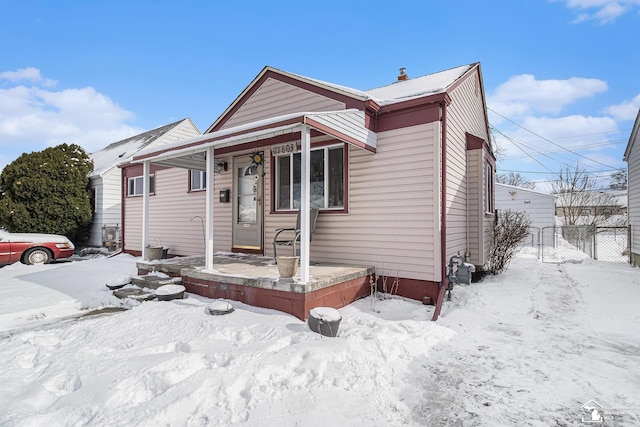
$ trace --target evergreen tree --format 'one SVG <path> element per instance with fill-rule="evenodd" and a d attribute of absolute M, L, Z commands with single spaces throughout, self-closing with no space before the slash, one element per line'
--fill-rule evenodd
<path fill-rule="evenodd" d="M 80 146 L 73 144 L 62 144 L 39 152 L 25 153 L 4 168 L 0 176 L 0 226 L 11 232 L 25 232 L 58 234 L 65 235 L 76 243 L 85 241 L 88 234 L 88 226 L 92 218 L 92 211 L 88 188 L 88 175 L 93 169 L 93 163 L 89 156 Z"/>
<path fill-rule="evenodd" d="M 611 174 L 611 182 L 608 189 L 617 190 L 626 190 L 628 183 L 627 172 L 624 168 Z"/>

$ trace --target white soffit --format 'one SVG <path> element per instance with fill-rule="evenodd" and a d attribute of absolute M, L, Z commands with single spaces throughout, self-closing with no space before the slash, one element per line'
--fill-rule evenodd
<path fill-rule="evenodd" d="M 134 157 L 133 163 L 139 163 L 145 161 L 165 166 L 186 168 L 202 170 L 206 169 L 204 154 L 207 148 L 212 147 L 219 148 L 228 147 L 261 140 L 289 133 L 299 132 L 301 126 L 307 125 L 321 132 L 375 153 L 377 138 L 376 134 L 365 127 L 365 111 L 351 109 L 330 112 L 308 113 L 300 113 L 295 115 L 300 120 L 280 126 L 276 125 L 284 120 L 290 120 L 292 115 L 281 116 L 268 120 L 273 123 L 274 127 L 254 131 L 250 130 L 252 126 L 264 125 L 264 121 L 258 122 L 207 134 L 181 141 L 171 146 L 159 147 Z M 233 135 L 224 138 L 228 133 Z"/>
<path fill-rule="evenodd" d="M 377 143 L 377 134 L 365 127 L 365 115 L 364 111 L 353 109 L 343 111 L 320 113 L 309 113 L 305 114 L 305 123 L 320 131 L 334 136 L 346 142 L 350 143 L 375 151 Z"/>

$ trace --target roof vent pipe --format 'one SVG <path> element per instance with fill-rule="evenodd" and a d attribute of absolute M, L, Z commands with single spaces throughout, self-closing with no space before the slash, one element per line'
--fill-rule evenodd
<path fill-rule="evenodd" d="M 409 79 L 409 77 L 406 73 L 406 67 L 405 69 L 404 67 L 399 69 L 399 73 L 400 73 L 397 78 L 397 81 L 404 81 Z"/>

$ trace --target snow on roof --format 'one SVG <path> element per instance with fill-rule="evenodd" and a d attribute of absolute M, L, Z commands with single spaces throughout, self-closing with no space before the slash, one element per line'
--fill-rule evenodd
<path fill-rule="evenodd" d="M 100 150 L 95 152 L 90 155 L 94 163 L 94 169 L 89 177 L 99 176 L 108 170 L 122 162 L 130 158 L 139 151 L 186 119 L 178 121 L 119 141 L 111 144 Z"/>
<path fill-rule="evenodd" d="M 308 81 L 314 84 L 322 87 L 323 86 L 334 91 L 343 92 L 349 95 L 351 95 L 365 99 L 370 99 L 371 97 L 367 92 L 349 87 L 328 82 L 300 75 L 293 73 L 284 72 L 278 69 L 277 71 L 294 76 L 299 79 Z"/>
<path fill-rule="evenodd" d="M 469 64 L 427 75 L 402 81 L 395 82 L 389 85 L 372 89 L 365 92 L 381 105 L 391 104 L 409 99 L 443 92 L 469 70 L 475 65 Z"/>
<path fill-rule="evenodd" d="M 628 203 L 628 190 L 613 190 L 615 191 L 610 191 L 610 193 L 613 197 L 617 204 L 622 207 L 627 207 Z"/>
<path fill-rule="evenodd" d="M 498 187 L 503 187 L 506 189 L 511 189 L 524 192 L 537 194 L 555 199 L 557 195 L 544 192 L 533 189 L 530 189 L 522 187 L 506 184 L 495 182 L 495 186 Z"/>
<path fill-rule="evenodd" d="M 585 206 L 606 206 L 602 203 L 613 203 L 613 206 L 627 207 L 628 203 L 628 190 L 611 190 L 607 191 L 593 191 L 591 197 L 580 199 L 585 200 L 591 204 Z M 561 207 L 571 204 L 575 205 L 576 201 L 569 195 L 563 197 L 563 193 L 559 195 L 557 195 L 556 206 Z M 606 204 L 607 207 L 612 205 Z"/>
<path fill-rule="evenodd" d="M 315 79 L 275 69 L 276 71 L 294 76 L 299 79 L 308 81 L 321 86 L 351 95 L 365 99 L 372 99 L 381 105 L 385 105 L 407 100 L 413 98 L 443 92 L 476 64 L 469 64 L 407 80 L 394 82 L 388 85 L 364 91 Z"/>
<path fill-rule="evenodd" d="M 233 144 L 232 140 L 253 139 L 257 139 L 269 133 L 291 132 L 296 127 L 303 123 L 309 118 L 324 122 L 323 117 L 333 116 L 334 120 L 349 118 L 352 125 L 342 130 L 344 133 L 365 144 L 375 148 L 376 144 L 376 138 L 364 125 L 364 113 L 356 109 L 319 112 L 296 112 L 268 118 L 200 135 L 159 146 L 153 146 L 141 150 L 133 157 L 134 161 L 152 157 L 159 154 L 182 151 L 192 149 L 197 151 L 203 149 L 206 144 L 216 145 L 229 143 Z M 329 129 L 333 126 L 329 123 L 325 123 Z"/>
<path fill-rule="evenodd" d="M 255 121 L 233 127 L 199 135 L 193 137 L 187 138 L 157 147 L 149 147 L 141 150 L 136 154 L 136 158 L 162 152 L 170 151 L 207 141 L 214 138 L 246 132 L 254 128 L 268 126 L 283 121 L 303 116 L 305 113 L 297 112 Z"/>

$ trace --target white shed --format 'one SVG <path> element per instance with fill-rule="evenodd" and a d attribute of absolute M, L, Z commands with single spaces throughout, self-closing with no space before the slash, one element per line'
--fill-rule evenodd
<path fill-rule="evenodd" d="M 525 211 L 531 220 L 532 236 L 531 245 L 534 246 L 538 243 L 535 236 L 538 235 L 538 229 L 555 225 L 555 196 L 553 195 L 529 189 L 505 184 L 495 183 L 495 201 L 497 210 L 509 210 Z"/>

